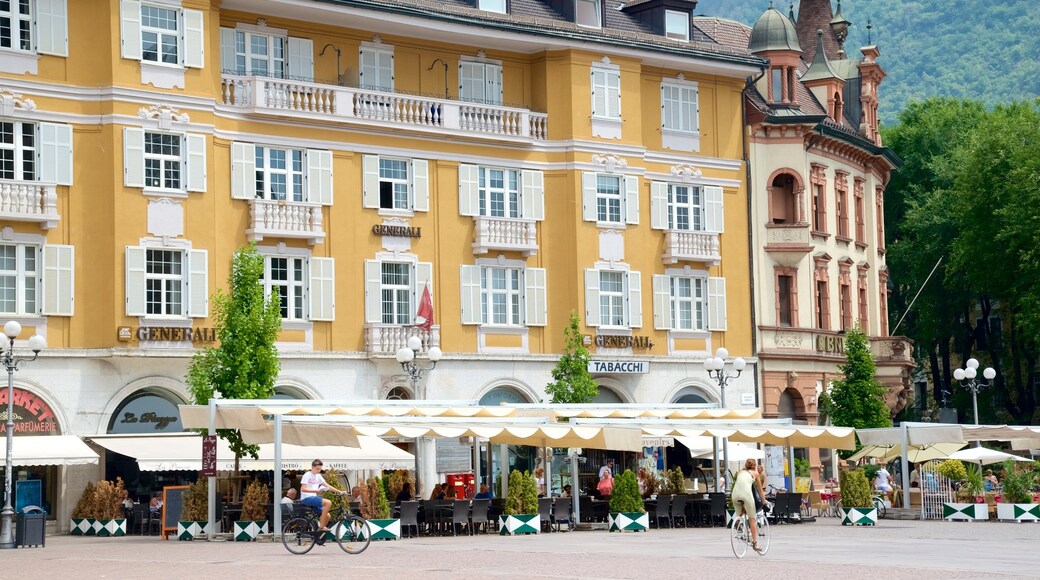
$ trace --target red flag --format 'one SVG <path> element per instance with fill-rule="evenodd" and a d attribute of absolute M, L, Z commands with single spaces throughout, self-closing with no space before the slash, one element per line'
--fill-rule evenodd
<path fill-rule="evenodd" d="M 434 323 L 434 314 L 431 295 L 428 284 L 425 288 L 418 307 L 416 321 L 416 327 L 429 331 Z"/>

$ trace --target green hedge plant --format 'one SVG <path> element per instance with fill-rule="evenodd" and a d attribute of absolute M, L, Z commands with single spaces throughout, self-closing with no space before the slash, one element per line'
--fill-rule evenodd
<path fill-rule="evenodd" d="M 208 521 L 208 477 L 200 477 L 189 488 L 183 495 L 183 503 L 181 517 L 181 521 Z"/>
<path fill-rule="evenodd" d="M 1001 482 L 1003 503 L 1033 503 L 1032 489 L 1036 482 L 1036 472 L 1032 465 L 1024 466 L 1017 465 L 1013 460 L 1007 460 L 1004 464 L 1004 475 Z"/>
<path fill-rule="evenodd" d="M 635 474 L 630 470 L 626 470 L 621 474 L 615 478 L 613 491 L 610 497 L 609 504 L 609 511 L 613 513 L 644 513 L 645 510 L 642 498 L 639 491 L 638 484 Z"/>
<path fill-rule="evenodd" d="M 873 507 L 872 499 L 870 491 L 870 485 L 862 469 L 841 471 L 840 476 L 841 504 L 843 508 L 868 508 Z"/>
<path fill-rule="evenodd" d="M 504 515 L 534 515 L 539 514 L 537 486 L 535 479 L 530 473 L 525 471 L 513 470 L 509 476 L 508 494 L 506 500 L 504 511 Z"/>

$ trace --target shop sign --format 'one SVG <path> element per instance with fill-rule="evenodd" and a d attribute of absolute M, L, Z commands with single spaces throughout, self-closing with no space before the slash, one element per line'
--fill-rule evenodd
<path fill-rule="evenodd" d="M 844 345 L 844 337 L 840 336 L 822 335 L 817 335 L 815 338 L 815 348 L 817 352 L 832 354 L 844 354 L 845 350 Z"/>
<path fill-rule="evenodd" d="M 202 475 L 208 477 L 216 477 L 217 473 L 216 465 L 217 463 L 217 435 L 208 435 L 203 437 L 202 456 Z"/>
<path fill-rule="evenodd" d="M 373 226 L 372 230 L 373 234 L 380 236 L 400 237 L 417 238 L 421 238 L 421 227 L 405 226 L 399 226 L 378 224 Z"/>
<path fill-rule="evenodd" d="M 29 391 L 17 387 L 13 388 L 13 411 L 14 433 L 38 435 L 58 435 L 58 427 L 55 416 L 52 410 L 42 398 Z M 8 389 L 0 389 L 0 433 L 5 433 L 8 409 Z"/>
<path fill-rule="evenodd" d="M 629 336 L 607 335 L 597 335 L 595 339 L 595 343 L 598 348 L 635 349 L 651 349 L 654 345 L 649 336 Z"/>
<path fill-rule="evenodd" d="M 210 327 L 196 328 L 151 326 L 147 327 L 124 327 L 118 327 L 118 340 L 122 342 L 130 342 L 134 340 L 142 341 L 167 341 L 182 342 L 186 341 L 207 343 L 217 341 L 215 329 Z"/>
<path fill-rule="evenodd" d="M 159 431 L 163 431 L 171 424 L 177 421 L 179 417 L 171 416 L 161 416 L 154 412 L 144 412 L 139 415 L 132 412 L 123 412 L 122 417 L 119 421 L 120 424 L 155 424 L 154 430 Z"/>
<path fill-rule="evenodd" d="M 642 437 L 642 445 L 644 448 L 653 447 L 674 447 L 674 437 Z"/>
<path fill-rule="evenodd" d="M 590 360 L 586 369 L 591 373 L 631 374 L 645 374 L 649 373 L 649 361 L 609 360 Z"/>

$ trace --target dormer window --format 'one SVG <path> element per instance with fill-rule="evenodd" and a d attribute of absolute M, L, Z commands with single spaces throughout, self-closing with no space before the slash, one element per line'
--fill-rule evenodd
<path fill-rule="evenodd" d="M 688 12 L 669 10 L 665 10 L 665 36 L 672 39 L 688 41 L 690 34 L 690 16 Z"/>
<path fill-rule="evenodd" d="M 492 12 L 503 13 L 507 13 L 506 4 L 506 0 L 477 0 L 477 7 L 481 10 Z"/>
<path fill-rule="evenodd" d="M 581 26 L 600 28 L 602 27 L 601 0 L 575 0 L 575 23 Z"/>

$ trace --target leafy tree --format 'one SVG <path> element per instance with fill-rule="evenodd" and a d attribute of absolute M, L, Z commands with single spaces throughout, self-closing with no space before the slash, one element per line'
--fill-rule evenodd
<path fill-rule="evenodd" d="M 281 329 L 280 296 L 274 292 L 268 300 L 264 295 L 263 285 L 264 261 L 262 255 L 251 245 L 235 251 L 228 283 L 230 291 L 218 290 L 213 299 L 215 330 L 219 345 L 196 353 L 189 366 L 187 378 L 193 404 L 207 404 L 216 391 L 224 399 L 266 399 L 274 396 L 274 382 L 281 368 L 275 343 Z M 235 474 L 238 475 L 240 458 L 246 455 L 258 459 L 258 446 L 245 444 L 238 429 L 217 429 L 218 436 L 226 441 L 235 455 Z"/>
<path fill-rule="evenodd" d="M 869 428 L 888 427 L 892 425 L 888 408 L 884 401 L 885 388 L 875 379 L 876 366 L 866 336 L 857 326 L 846 333 L 845 340 L 846 362 L 838 367 L 844 377 L 834 382 L 831 390 L 821 398 L 821 409 L 830 419 L 833 425 L 858 428 Z M 844 456 L 851 455 L 855 451 L 845 451 Z"/>
<path fill-rule="evenodd" d="M 571 310 L 569 326 L 565 330 L 565 343 L 564 350 L 559 361 L 551 372 L 554 382 L 547 384 L 546 391 L 550 396 L 552 403 L 588 403 L 593 401 L 598 393 L 598 387 L 588 371 L 590 356 L 583 343 L 583 336 L 580 331 L 578 314 Z"/>

